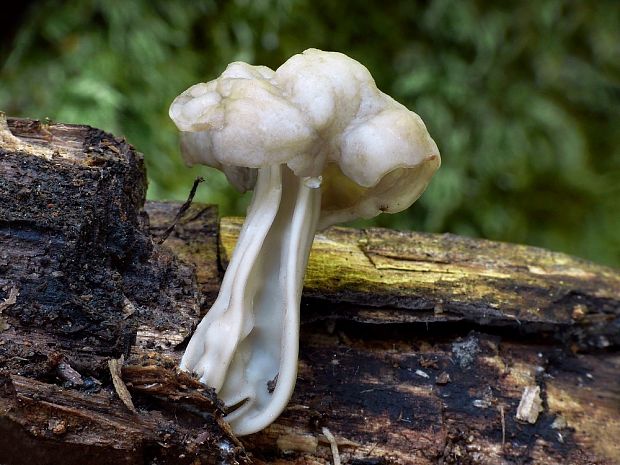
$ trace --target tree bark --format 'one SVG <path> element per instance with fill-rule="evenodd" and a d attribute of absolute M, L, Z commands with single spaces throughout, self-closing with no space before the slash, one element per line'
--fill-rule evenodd
<path fill-rule="evenodd" d="M 142 156 L 123 140 L 93 128 L 10 119 L 8 128 L 0 117 L 0 428 L 0 464 L 50 464 L 95 463 L 247 463 L 246 453 L 222 419 L 221 406 L 211 391 L 185 375 L 176 373 L 178 346 L 188 337 L 199 316 L 202 299 L 211 297 L 219 279 L 216 259 L 207 264 L 198 275 L 168 249 L 154 245 L 148 230 L 148 217 L 143 210 L 146 180 Z M 188 230 L 192 244 L 205 244 L 216 254 L 216 214 L 212 208 L 204 208 L 195 215 L 207 214 L 208 219 L 200 222 L 200 230 Z M 121 380 L 114 360 L 127 358 Z M 126 384 L 134 400 L 128 400 Z"/>
<path fill-rule="evenodd" d="M 335 455 L 348 464 L 565 464 L 620 464 L 620 284 L 619 271 L 542 249 L 446 235 L 408 233 L 377 229 L 332 228 L 316 236 L 304 287 L 298 381 L 293 398 L 277 422 L 262 432 L 237 440 L 222 419 L 222 407 L 212 392 L 175 368 L 188 336 L 217 294 L 219 283 L 239 230 L 240 219 L 218 219 L 216 209 L 193 204 L 163 246 L 153 241 L 173 220 L 179 205 L 167 203 L 143 203 L 146 183 L 141 157 L 128 143 L 90 127 L 9 120 L 10 133 L 0 122 L 0 463 L 83 463 L 87 455 L 90 463 L 335 463 Z M 121 370 L 111 369 L 109 360 L 120 360 Z"/>

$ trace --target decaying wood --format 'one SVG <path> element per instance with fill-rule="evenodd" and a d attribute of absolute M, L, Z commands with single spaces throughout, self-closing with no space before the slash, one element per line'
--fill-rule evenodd
<path fill-rule="evenodd" d="M 433 323 L 470 322 L 486 326 L 513 326 L 525 332 L 553 332 L 556 337 L 570 340 L 581 348 L 605 348 L 620 344 L 620 272 L 563 254 L 532 247 L 447 235 L 391 231 L 377 228 L 364 230 L 336 227 L 320 233 L 315 238 L 306 275 L 304 293 L 307 302 L 316 307 L 313 318 L 338 316 L 345 319 L 370 323 Z M 224 218 L 221 223 L 222 256 L 225 263 L 231 255 L 242 220 L 238 218 Z"/>
<path fill-rule="evenodd" d="M 245 463 L 247 456 L 222 419 L 222 410 L 211 391 L 176 371 L 177 346 L 188 337 L 200 314 L 200 306 L 218 282 L 217 260 L 208 263 L 197 277 L 192 267 L 166 249 L 155 245 L 148 232 L 148 219 L 142 210 L 146 185 L 142 156 L 123 140 L 89 127 L 11 120 L 0 139 L 0 300 L 3 304 L 0 329 L 0 464 L 86 463 L 141 463 Z M 187 226 L 196 244 L 210 244 L 214 257 L 217 251 L 212 208 L 192 212 L 196 219 L 207 213 L 210 220 L 200 222 L 200 231 Z M 125 355 L 128 359 L 120 378 L 118 364 L 114 364 Z M 214 281 L 199 288 L 207 275 Z M 126 407 L 135 402 L 136 413 Z"/>
<path fill-rule="evenodd" d="M 162 247 L 154 244 L 146 233 L 158 238 L 174 220 L 179 204 L 146 203 L 148 218 L 142 211 L 144 180 L 141 159 L 128 144 L 91 128 L 13 120 L 8 123 L 21 142 L 42 145 L 33 153 L 15 150 L 14 138 L 0 139 L 0 256 L 0 331 L 0 463 L 83 463 L 84 454 L 94 457 L 89 463 L 255 463 L 299 464 L 334 463 L 336 450 L 342 464 L 620 464 L 620 276 L 618 271 L 542 249 L 443 235 L 332 228 L 316 236 L 304 289 L 298 384 L 290 404 L 273 426 L 237 441 L 222 420 L 222 408 L 212 391 L 175 369 L 188 335 L 212 302 L 239 230 L 240 220 L 225 218 L 218 224 L 216 209 L 193 204 Z M 533 424 L 516 418 L 519 403 L 527 388 L 539 389 L 543 407 Z M 121 376 L 135 404 L 136 414 L 127 409 L 114 389 L 107 362 L 125 355 Z"/>

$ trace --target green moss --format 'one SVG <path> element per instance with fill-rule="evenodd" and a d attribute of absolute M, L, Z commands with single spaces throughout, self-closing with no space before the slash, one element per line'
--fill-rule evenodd
<path fill-rule="evenodd" d="M 443 306 L 469 319 L 550 323 L 572 324 L 576 306 L 587 313 L 590 302 L 598 313 L 603 301 L 608 300 L 611 320 L 617 311 L 616 303 L 620 293 L 620 274 L 615 270 L 563 254 L 532 247 L 445 235 L 421 233 L 405 233 L 384 229 L 361 230 L 334 226 L 316 235 L 305 275 L 304 295 L 330 302 L 428 312 Z M 222 218 L 220 231 L 221 253 L 225 263 L 232 254 L 242 222 L 242 218 Z"/>

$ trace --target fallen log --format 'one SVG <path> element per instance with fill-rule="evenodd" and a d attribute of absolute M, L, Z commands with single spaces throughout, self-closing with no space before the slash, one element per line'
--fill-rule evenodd
<path fill-rule="evenodd" d="M 146 185 L 142 158 L 123 140 L 89 127 L 10 119 L 0 135 L 0 463 L 83 463 L 86 456 L 89 463 L 292 463 L 407 464 L 527 463 L 553 464 L 620 463 L 620 351 L 620 272 L 543 249 L 452 236 L 369 229 L 332 228 L 316 236 L 304 288 L 298 384 L 288 408 L 272 426 L 252 436 L 235 439 L 222 418 L 223 408 L 212 391 L 174 369 L 191 332 L 214 298 L 241 224 L 237 218 L 219 218 L 214 207 L 192 205 L 162 246 L 156 240 L 174 220 L 179 204 L 143 202 Z"/>

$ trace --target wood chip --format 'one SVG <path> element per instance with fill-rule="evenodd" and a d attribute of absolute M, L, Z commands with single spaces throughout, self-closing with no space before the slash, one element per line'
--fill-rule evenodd
<path fill-rule="evenodd" d="M 60 362 L 57 367 L 57 373 L 59 377 L 69 383 L 73 386 L 77 386 L 79 387 L 84 385 L 83 379 L 80 373 L 76 370 L 68 363 L 64 362 Z"/>
<path fill-rule="evenodd" d="M 123 303 L 122 308 L 123 318 L 126 319 L 135 313 L 136 309 L 133 303 L 124 295 L 123 296 Z"/>
<path fill-rule="evenodd" d="M 17 298 L 19 294 L 18 288 L 14 287 L 10 289 L 8 297 L 3 300 L 5 301 L 0 302 L 0 331 L 4 331 L 10 328 L 10 326 L 2 315 L 3 311 L 13 305 L 17 302 Z"/>
<path fill-rule="evenodd" d="M 542 409 L 542 400 L 540 396 L 540 386 L 529 386 L 525 388 L 517 410 L 516 418 L 522 421 L 526 421 L 531 424 L 535 424 Z"/>
<path fill-rule="evenodd" d="M 448 384 L 451 380 L 449 375 L 448 373 L 444 371 L 438 375 L 435 381 L 436 385 L 444 385 Z"/>
<path fill-rule="evenodd" d="M 118 359 L 112 359 L 108 360 L 108 365 L 111 375 L 114 387 L 117 394 L 121 400 L 130 411 L 137 413 L 128 390 L 122 379 L 121 371 L 124 361 L 124 356 L 122 356 Z"/>
<path fill-rule="evenodd" d="M 341 461 L 339 453 L 338 446 L 337 442 L 335 438 L 328 428 L 322 427 L 322 432 L 330 444 L 332 454 L 333 458 L 333 465 L 341 465 Z"/>
<path fill-rule="evenodd" d="M 8 297 L 2 302 L 0 302 L 0 313 L 1 313 L 6 309 L 13 305 L 17 302 L 17 297 L 19 296 L 19 292 L 17 288 L 15 287 L 14 287 L 10 289 Z"/>
<path fill-rule="evenodd" d="M 55 435 L 59 436 L 65 434 L 67 431 L 67 425 L 65 421 L 64 420 L 60 420 L 50 419 L 48 422 L 48 429 Z"/>
<path fill-rule="evenodd" d="M 277 439 L 277 447 L 283 452 L 294 452 L 315 453 L 318 446 L 318 440 L 315 436 L 306 434 L 294 434 L 286 434 L 280 435 Z"/>
<path fill-rule="evenodd" d="M 430 368 L 437 369 L 438 367 L 437 360 L 431 359 L 432 358 L 427 358 L 422 356 L 419 361 L 420 365 L 424 368 Z"/>

